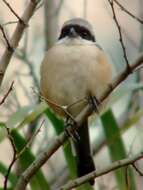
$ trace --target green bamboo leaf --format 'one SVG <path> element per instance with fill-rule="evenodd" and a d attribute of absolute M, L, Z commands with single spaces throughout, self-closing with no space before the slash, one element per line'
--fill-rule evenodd
<path fill-rule="evenodd" d="M 0 142 L 6 137 L 7 133 L 5 126 L 5 123 L 1 122 L 0 123 Z"/>
<path fill-rule="evenodd" d="M 34 190 L 50 190 L 50 187 L 47 181 L 46 180 L 46 179 L 41 170 L 39 170 L 32 178 L 30 182 L 31 188 Z M 23 172 L 35 159 L 35 157 L 32 153 L 28 147 L 23 153 L 19 159 L 22 169 Z M 11 132 L 11 134 L 14 140 L 15 145 L 18 151 L 19 153 L 21 149 L 22 150 L 26 143 L 26 140 L 16 131 L 18 130 L 13 129 Z"/>
<path fill-rule="evenodd" d="M 108 139 L 108 142 L 102 130 L 99 131 L 99 134 L 97 138 L 95 138 L 93 145 L 93 151 L 95 155 L 102 147 L 106 145 L 108 146 L 109 144 L 113 144 L 116 140 L 117 138 L 118 140 L 119 136 L 123 135 L 128 130 L 136 125 L 143 116 L 143 111 L 142 109 L 138 111 L 128 118 L 127 119 L 122 126 L 122 127 L 119 128 L 119 132 L 117 131 L 111 139 Z M 94 146 L 95 145 L 97 146 Z"/>
<path fill-rule="evenodd" d="M 117 134 L 118 134 L 118 138 L 114 141 L 115 142 L 108 145 L 108 146 L 110 154 L 111 160 L 114 161 L 125 158 L 126 157 L 126 153 L 124 145 L 122 139 L 120 135 L 120 131 L 117 123 L 112 111 L 110 110 L 109 110 L 101 116 L 101 120 L 103 125 L 104 131 L 107 141 L 109 141 L 112 139 L 114 139 L 114 135 Z M 125 172 L 126 174 L 125 168 L 123 168 L 115 171 L 116 177 L 117 182 L 119 190 L 126 190 L 127 188 L 127 186 L 125 176 Z M 135 190 L 136 188 L 133 174 L 130 168 L 129 169 L 129 174 L 131 181 L 130 179 L 131 185 L 131 190 Z"/>

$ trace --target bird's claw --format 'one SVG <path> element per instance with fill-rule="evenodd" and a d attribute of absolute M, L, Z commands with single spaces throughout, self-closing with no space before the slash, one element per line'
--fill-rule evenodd
<path fill-rule="evenodd" d="M 77 131 L 78 130 L 72 130 L 71 128 L 75 126 L 76 124 L 76 122 L 72 120 L 72 121 L 69 119 L 67 119 L 66 123 L 65 126 L 66 124 L 65 132 L 67 136 L 72 138 L 74 142 L 75 141 L 76 142 L 80 140 L 80 137 Z"/>
<path fill-rule="evenodd" d="M 99 114 L 99 107 L 101 104 L 101 102 L 94 96 L 89 95 L 88 100 L 89 103 L 92 107 L 94 111 L 98 114 Z"/>

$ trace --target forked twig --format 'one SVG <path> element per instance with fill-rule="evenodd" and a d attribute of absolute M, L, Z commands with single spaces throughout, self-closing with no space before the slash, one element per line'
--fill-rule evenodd
<path fill-rule="evenodd" d="M 15 16 L 20 22 L 22 24 L 27 25 L 25 23 L 14 10 L 10 4 L 5 0 L 2 0 L 9 9 Z"/>

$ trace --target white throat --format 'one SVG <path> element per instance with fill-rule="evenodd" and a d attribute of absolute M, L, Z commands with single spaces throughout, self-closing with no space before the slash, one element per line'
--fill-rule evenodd
<path fill-rule="evenodd" d="M 95 45 L 95 42 L 90 41 L 82 38 L 81 37 L 73 38 L 72 38 L 67 37 L 63 38 L 59 40 L 58 40 L 56 44 L 62 45 L 63 44 L 68 46 L 69 45 L 83 45 L 87 44 L 91 45 Z"/>

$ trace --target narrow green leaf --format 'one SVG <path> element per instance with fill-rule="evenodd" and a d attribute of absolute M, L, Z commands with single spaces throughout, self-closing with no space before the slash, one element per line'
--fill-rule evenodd
<path fill-rule="evenodd" d="M 41 170 L 39 170 L 32 178 L 30 182 L 30 183 L 32 190 L 50 190 L 50 187 L 47 181 L 46 180 L 46 179 Z M 19 159 L 22 169 L 23 172 L 35 159 L 35 157 L 32 153 L 28 147 L 24 152 Z M 11 134 L 14 140 L 15 144 L 16 147 L 18 151 L 22 150 L 26 143 L 26 140 L 16 131 L 18 130 L 13 129 L 11 132 Z"/>
<path fill-rule="evenodd" d="M 0 123 L 0 142 L 6 137 L 7 133 L 5 126 L 6 126 L 5 123 L 1 122 Z"/>
<path fill-rule="evenodd" d="M 111 160 L 114 161 L 125 158 L 126 157 L 126 153 L 124 145 L 122 139 L 120 135 L 120 131 L 117 123 L 112 111 L 110 110 L 109 110 L 101 116 L 101 120 L 103 125 L 105 135 L 108 141 L 109 141 L 112 139 L 114 139 L 114 135 L 117 134 L 118 134 L 118 138 L 114 141 L 115 142 L 108 145 L 108 146 L 110 154 Z M 127 188 L 126 180 L 125 175 L 126 173 L 125 168 L 123 168 L 115 171 L 117 183 L 118 185 L 118 189 L 121 190 L 126 190 Z M 135 190 L 136 188 L 133 174 L 130 168 L 129 169 L 129 173 L 131 186 L 131 190 Z"/>

